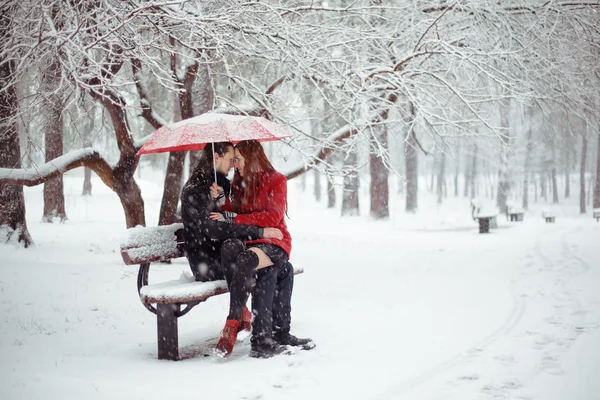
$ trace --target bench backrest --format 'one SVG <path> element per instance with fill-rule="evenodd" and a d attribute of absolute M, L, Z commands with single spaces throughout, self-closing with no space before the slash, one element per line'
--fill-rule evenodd
<path fill-rule="evenodd" d="M 128 229 L 120 244 L 121 254 L 126 265 L 133 265 L 168 260 L 185 256 L 185 246 L 183 224 L 179 223 L 174 224 L 154 227 L 144 227 L 140 226 Z"/>

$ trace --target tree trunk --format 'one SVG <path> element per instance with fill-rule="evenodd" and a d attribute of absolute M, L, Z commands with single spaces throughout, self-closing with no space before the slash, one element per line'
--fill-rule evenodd
<path fill-rule="evenodd" d="M 99 114 L 100 118 L 102 116 L 102 112 L 101 108 L 94 104 L 92 108 L 93 112 L 92 111 L 90 121 L 88 126 L 85 133 L 84 131 L 84 147 L 91 147 L 93 143 L 90 136 L 94 129 L 96 118 L 96 114 Z M 84 169 L 84 179 L 82 193 L 83 196 L 92 196 L 92 181 L 91 183 L 92 170 L 86 167 Z"/>
<path fill-rule="evenodd" d="M 470 177 L 471 199 L 475 198 L 476 194 L 475 188 L 475 184 L 477 176 L 477 159 L 478 147 L 476 142 L 474 142 L 473 147 L 473 151 L 472 164 L 470 172 Z"/>
<path fill-rule="evenodd" d="M 598 133 L 597 156 L 596 167 L 595 182 L 594 191 L 593 204 L 593 208 L 600 208 L 600 132 Z"/>
<path fill-rule="evenodd" d="M 333 177 L 328 177 L 327 182 L 327 196 L 328 200 L 327 204 L 327 208 L 334 208 L 336 205 L 336 196 L 334 187 L 333 182 Z"/>
<path fill-rule="evenodd" d="M 445 177 L 445 165 L 446 157 L 444 152 L 442 152 L 441 156 L 440 167 L 438 171 L 437 184 L 437 204 L 441 204 L 443 200 L 443 196 Z"/>
<path fill-rule="evenodd" d="M 437 156 L 434 155 L 432 163 L 431 174 L 428 189 L 429 193 L 433 192 L 435 184 L 436 171 L 437 167 Z"/>
<path fill-rule="evenodd" d="M 539 177 L 540 189 L 540 197 L 544 199 L 544 201 L 547 201 L 547 193 L 546 180 L 546 176 L 543 172 Z"/>
<path fill-rule="evenodd" d="M 43 97 L 42 106 L 42 112 L 45 142 L 45 162 L 49 162 L 63 155 L 63 124 L 62 113 L 63 109 L 62 92 L 57 90 L 61 82 L 61 70 L 57 62 L 52 62 L 42 72 L 41 92 Z M 44 183 L 44 207 L 42 221 L 51 223 L 58 219 L 62 222 L 67 219 L 65 208 L 63 178 L 62 174 Z"/>
<path fill-rule="evenodd" d="M 196 105 L 197 115 L 201 115 L 214 109 L 214 100 L 215 96 L 210 73 L 208 66 L 203 65 L 198 68 L 197 82 L 198 81 L 194 88 L 193 94 Z M 191 175 L 199 160 L 201 153 L 200 151 L 189 151 L 189 175 Z"/>
<path fill-rule="evenodd" d="M 82 195 L 85 196 L 91 196 L 92 192 L 92 187 L 91 178 L 92 170 L 86 167 L 84 169 L 84 179 Z"/>
<path fill-rule="evenodd" d="M 469 157 L 465 154 L 465 165 L 464 182 L 464 186 L 463 197 L 468 197 L 469 195 L 469 187 L 471 178 L 470 178 L 472 173 L 470 169 Z"/>
<path fill-rule="evenodd" d="M 322 201 L 321 200 L 322 193 L 321 176 L 320 172 L 316 167 L 314 170 L 314 190 L 315 200 L 318 202 Z"/>
<path fill-rule="evenodd" d="M 554 204 L 558 204 L 559 200 L 558 196 L 557 177 L 556 167 L 553 167 L 551 171 L 551 177 L 553 193 L 553 202 Z"/>
<path fill-rule="evenodd" d="M 118 169 L 113 172 L 115 186 L 114 190 L 119 197 L 124 210 L 127 228 L 131 228 L 140 225 L 145 226 L 144 201 L 143 201 L 139 187 L 133 178 L 127 178 L 135 173 L 135 166 L 130 166 L 129 168 L 121 170 Z"/>
<path fill-rule="evenodd" d="M 0 63 L 0 119 L 0 167 L 21 169 L 20 142 L 16 122 L 16 116 L 18 108 L 15 85 L 6 86 L 11 79 L 14 66 L 12 61 L 2 60 L 5 64 Z M 23 186 L 0 183 L 0 242 L 5 243 L 12 242 L 22 244 L 25 248 L 33 243 L 26 224 Z"/>
<path fill-rule="evenodd" d="M 534 200 L 537 204 L 538 198 L 538 190 L 537 179 L 537 175 L 534 174 L 533 178 L 534 178 Z"/>
<path fill-rule="evenodd" d="M 377 153 L 377 148 L 374 146 L 373 150 L 369 156 L 371 181 L 370 192 L 370 216 L 375 219 L 383 219 L 389 217 L 389 172 L 383 161 L 383 155 Z M 375 132 L 376 140 L 379 144 L 379 148 L 383 150 L 387 150 L 387 129 L 385 125 L 381 125 L 380 131 Z"/>
<path fill-rule="evenodd" d="M 406 202 L 405 211 L 407 212 L 416 213 L 418 206 L 418 159 L 417 146 L 418 146 L 414 130 L 412 127 L 404 146 L 406 180 Z M 414 107 L 412 103 L 409 103 L 409 108 L 412 120 L 414 118 Z"/>
<path fill-rule="evenodd" d="M 528 130 L 526 148 L 525 161 L 524 165 L 523 198 L 523 202 L 522 206 L 527 211 L 529 202 L 528 198 L 529 180 L 530 174 L 531 154 L 533 150 L 533 140 L 532 142 L 533 134 L 531 124 L 531 122 Z"/>
<path fill-rule="evenodd" d="M 169 156 L 165 177 L 163 194 L 159 216 L 158 225 L 168 225 L 177 221 L 177 208 L 179 201 L 183 182 L 182 177 L 186 152 L 179 151 L 177 152 L 171 152 Z M 197 63 L 195 66 L 189 67 L 187 71 L 185 80 L 182 84 L 183 91 L 178 94 L 178 99 L 181 116 L 181 120 L 185 120 L 194 116 L 193 107 L 192 86 L 197 74 Z M 194 160 L 190 160 L 191 165 Z"/>
<path fill-rule="evenodd" d="M 348 154 L 346 159 L 344 161 L 344 169 L 347 171 L 344 177 L 341 216 L 355 216 L 359 215 L 359 192 L 360 182 L 357 167 L 358 157 L 355 147 Z"/>
<path fill-rule="evenodd" d="M 507 202 L 511 188 L 509 180 L 509 160 L 511 140 L 510 136 L 506 138 L 506 142 L 501 142 L 500 167 L 498 175 L 498 179 L 496 203 L 501 213 L 507 213 Z M 500 106 L 500 116 L 501 126 L 504 128 L 508 128 L 508 124 L 506 116 L 506 112 L 504 104 L 501 101 Z"/>
<path fill-rule="evenodd" d="M 580 169 L 580 213 L 585 215 L 586 211 L 586 201 L 585 197 L 586 193 L 585 186 L 585 172 L 586 168 L 587 146 L 587 139 L 585 135 L 582 135 L 582 149 Z"/>
<path fill-rule="evenodd" d="M 565 165 L 565 199 L 568 199 L 570 196 L 570 178 L 571 160 L 570 156 L 571 156 L 570 146 L 564 151 L 566 156 Z"/>
<path fill-rule="evenodd" d="M 454 193 L 455 197 L 458 197 L 459 195 L 459 181 L 460 165 L 459 161 L 458 152 L 457 153 L 455 170 L 454 183 Z"/>

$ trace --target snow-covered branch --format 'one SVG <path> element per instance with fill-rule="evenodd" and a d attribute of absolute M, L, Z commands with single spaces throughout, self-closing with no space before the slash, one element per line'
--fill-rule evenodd
<path fill-rule="evenodd" d="M 57 176 L 75 168 L 84 166 L 89 168 L 96 172 L 106 185 L 113 189 L 112 167 L 108 164 L 97 150 L 93 148 L 86 148 L 73 151 L 50 161 L 38 167 L 25 169 L 0 168 L 0 182 L 4 183 L 31 186 L 35 186 L 43 183 Z"/>

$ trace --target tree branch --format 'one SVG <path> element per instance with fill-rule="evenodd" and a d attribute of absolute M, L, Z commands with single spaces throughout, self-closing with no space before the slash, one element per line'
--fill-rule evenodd
<path fill-rule="evenodd" d="M 90 148 L 86 148 L 73 151 L 52 160 L 42 165 L 38 168 L 18 169 L 4 168 L 0 168 L 0 182 L 10 184 L 34 186 L 47 182 L 57 176 L 75 168 L 83 166 L 88 167 L 96 173 L 108 187 L 114 190 L 113 170 L 106 160 L 105 160 L 96 149 Z"/>

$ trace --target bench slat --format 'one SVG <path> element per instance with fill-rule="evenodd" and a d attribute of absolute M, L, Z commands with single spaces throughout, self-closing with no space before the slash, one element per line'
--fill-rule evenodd
<path fill-rule="evenodd" d="M 140 298 L 143 303 L 150 304 L 162 304 L 185 303 L 199 301 L 203 301 L 213 296 L 228 292 L 226 281 L 222 280 L 205 282 L 198 282 L 189 277 L 146 286 L 142 287 L 140 291 Z M 294 274 L 296 275 L 304 272 L 303 268 L 294 268 Z"/>

